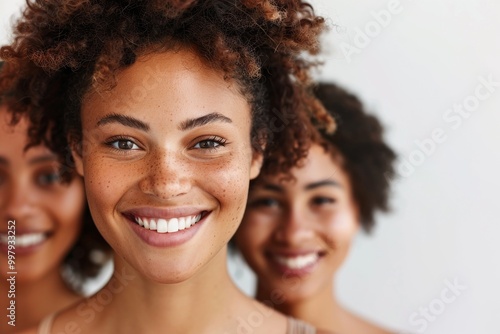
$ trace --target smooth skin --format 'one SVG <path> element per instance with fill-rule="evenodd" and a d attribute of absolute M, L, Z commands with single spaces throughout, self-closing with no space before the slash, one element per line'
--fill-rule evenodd
<path fill-rule="evenodd" d="M 292 169 L 291 174 L 294 179 L 286 179 L 281 175 L 261 177 L 250 191 L 247 211 L 235 238 L 236 243 L 246 260 L 257 275 L 257 299 L 261 301 L 270 301 L 281 312 L 306 321 L 318 327 L 338 333 L 363 334 L 388 332 L 354 315 L 339 304 L 335 296 L 335 274 L 347 256 L 354 237 L 360 228 L 358 207 L 354 199 L 348 175 L 342 167 L 342 157 L 337 154 L 333 155 L 325 150 L 322 146 L 315 144 L 311 148 L 303 166 Z"/>
<path fill-rule="evenodd" d="M 286 333 L 286 317 L 243 295 L 232 282 L 226 267 L 227 245 L 243 217 L 250 179 L 256 178 L 263 158 L 252 151 L 250 140 L 251 115 L 250 106 L 233 81 L 224 80 L 223 73 L 213 70 L 192 50 L 184 48 L 174 52 L 155 53 L 140 57 L 135 64 L 117 74 L 117 84 L 110 92 L 89 92 L 82 102 L 83 144 L 73 150 L 78 172 L 84 177 L 88 201 L 96 226 L 115 251 L 115 278 L 95 297 L 58 315 L 52 328 L 52 332 L 62 332 L 69 323 L 83 333 L 236 333 L 251 330 L 255 333 Z M 203 213 L 203 218 L 197 225 L 195 234 L 179 243 L 169 244 L 175 237 L 147 232 L 141 237 L 133 215 L 138 212 L 151 218 L 171 217 L 194 211 Z M 112 293 L 105 303 L 99 302 L 104 290 Z M 92 315 L 86 314 L 88 305 L 97 305 Z"/>
<path fill-rule="evenodd" d="M 3 311 L 0 327 L 0 333 L 10 333 L 34 326 L 50 313 L 68 306 L 82 298 L 66 285 L 60 273 L 61 265 L 66 255 L 76 241 L 80 232 L 85 201 L 83 183 L 81 177 L 75 177 L 68 185 L 60 182 L 57 157 L 47 148 L 41 145 L 25 149 L 28 140 L 27 133 L 29 123 L 24 118 L 15 126 L 10 125 L 10 116 L 5 106 L 0 106 L 0 177 L 0 274 L 2 282 L 0 286 L 0 304 Z M 8 268 L 8 234 L 14 230 L 17 241 L 14 251 L 15 255 L 15 271 Z M 16 312 L 15 327 L 8 324 L 7 309 L 11 300 L 15 300 Z M 8 296 L 10 287 L 5 280 L 10 277 L 7 272 L 17 272 L 15 276 L 15 299 Z M 39 237 L 39 241 L 28 241 L 33 238 Z"/>

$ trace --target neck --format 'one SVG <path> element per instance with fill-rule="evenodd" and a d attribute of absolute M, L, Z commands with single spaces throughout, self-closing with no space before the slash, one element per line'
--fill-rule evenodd
<path fill-rule="evenodd" d="M 45 317 L 52 313 L 67 307 L 82 298 L 68 287 L 63 280 L 58 268 L 35 282 L 28 282 L 20 280 L 20 277 L 16 277 L 15 286 L 15 298 L 9 298 L 9 284 L 4 284 L 4 279 L 0 287 L 1 294 L 0 298 L 2 311 L 9 307 L 11 300 L 15 300 L 15 327 L 8 324 L 11 319 L 4 320 L 0 323 L 0 332 L 7 333 L 20 331 L 35 326 Z M 5 312 L 3 318 L 5 319 Z M 6 277 L 5 280 L 10 277 Z"/>
<path fill-rule="evenodd" d="M 345 311 L 337 301 L 334 291 L 333 279 L 331 284 L 318 291 L 313 295 L 306 298 L 299 298 L 291 300 L 286 300 L 282 303 L 275 305 L 275 309 L 282 313 L 307 322 L 318 328 L 329 330 L 338 333 L 340 320 Z M 274 288 L 270 290 L 259 281 L 257 285 L 257 293 L 256 297 L 258 301 L 272 300 Z"/>
<path fill-rule="evenodd" d="M 144 277 L 130 266 L 122 259 L 116 258 L 115 271 L 114 277 L 103 290 L 114 291 L 111 303 L 101 312 L 98 327 L 106 326 L 116 332 L 162 332 L 168 327 L 169 332 L 182 333 L 194 333 L 217 332 L 226 325 L 231 312 L 239 308 L 237 303 L 243 296 L 234 285 L 227 272 L 226 263 L 226 248 L 223 248 L 211 261 L 194 276 L 183 282 L 172 284 L 163 284 L 154 282 Z M 121 314 L 121 317 L 112 317 L 111 314 Z M 117 319 L 113 324 L 110 319 Z M 117 286 L 124 287 L 121 291 Z M 117 279 L 120 274 L 122 279 Z"/>

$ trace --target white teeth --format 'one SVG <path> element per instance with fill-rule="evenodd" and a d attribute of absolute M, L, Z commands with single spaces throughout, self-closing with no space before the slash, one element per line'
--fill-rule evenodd
<path fill-rule="evenodd" d="M 181 217 L 180 219 L 179 217 L 179 225 L 178 229 L 180 230 L 184 230 L 186 227 L 186 219 L 185 217 Z"/>
<path fill-rule="evenodd" d="M 317 253 L 312 253 L 310 254 L 293 257 L 287 257 L 277 256 L 277 255 L 274 257 L 276 261 L 280 264 L 285 266 L 291 269 L 301 269 L 315 263 L 318 259 L 319 257 Z"/>
<path fill-rule="evenodd" d="M 173 218 L 169 220 L 168 225 L 168 231 L 169 233 L 176 232 L 180 229 L 179 228 L 178 219 L 177 218 Z"/>
<path fill-rule="evenodd" d="M 149 224 L 149 229 L 152 230 L 157 230 L 157 225 L 155 220 L 154 219 L 150 219 Z"/>
<path fill-rule="evenodd" d="M 160 233 L 166 233 L 168 230 L 168 225 L 167 220 L 163 219 L 159 219 L 158 221 L 157 228 L 157 232 Z"/>
<path fill-rule="evenodd" d="M 139 225 L 147 229 L 156 231 L 159 233 L 173 233 L 186 229 L 190 227 L 196 223 L 201 220 L 201 214 L 197 214 L 199 215 L 183 217 L 167 219 L 160 218 L 156 220 L 152 218 L 144 218 L 136 217 L 135 220 Z"/>
<path fill-rule="evenodd" d="M 39 244 L 44 241 L 47 237 L 45 233 L 28 233 L 30 234 L 16 235 L 14 241 L 15 239 L 15 246 L 18 247 L 27 247 Z M 0 237 L 0 243 L 4 244 L 8 244 L 8 236 L 5 234 L 1 234 Z"/>

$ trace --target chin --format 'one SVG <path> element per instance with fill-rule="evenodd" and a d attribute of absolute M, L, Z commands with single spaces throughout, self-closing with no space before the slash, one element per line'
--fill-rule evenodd
<path fill-rule="evenodd" d="M 286 303 L 296 303 L 308 299 L 312 298 L 319 290 L 317 287 L 302 283 L 298 288 L 282 286 L 277 288 L 283 291 L 283 295 Z"/>
<path fill-rule="evenodd" d="M 310 299 L 317 295 L 318 289 L 310 288 L 301 288 L 301 289 L 294 291 L 285 292 L 284 296 L 285 300 L 289 303 L 298 303 L 302 301 Z"/>
<path fill-rule="evenodd" d="M 17 266 L 17 271 L 16 282 L 21 283 L 35 283 L 40 280 L 49 273 L 50 269 L 51 268 L 37 268 L 36 265 L 30 266 L 24 266 L 20 265 L 22 266 Z"/>
<path fill-rule="evenodd" d="M 325 289 L 322 289 L 322 285 L 310 278 L 309 279 L 294 277 L 288 277 L 285 282 L 281 278 L 269 280 L 269 278 L 261 280 L 263 281 L 272 282 L 270 285 L 266 286 L 267 293 L 270 294 L 265 298 L 268 299 L 277 294 L 281 295 L 284 304 L 293 304 L 298 303 L 304 300 L 312 298 L 320 293 L 324 293 Z"/>
<path fill-rule="evenodd" d="M 160 270 L 144 272 L 143 275 L 146 276 L 149 281 L 154 282 L 160 284 L 176 284 L 188 281 L 190 279 L 196 275 L 196 270 L 181 270 L 169 268 L 161 268 Z"/>
<path fill-rule="evenodd" d="M 182 261 L 182 264 L 177 257 L 177 261 L 169 261 L 164 258 L 157 261 L 153 261 L 147 263 L 137 264 L 131 267 L 136 267 L 138 272 L 149 281 L 161 284 L 175 284 L 187 281 L 196 275 L 200 270 L 200 266 L 196 266 L 194 261 Z"/>

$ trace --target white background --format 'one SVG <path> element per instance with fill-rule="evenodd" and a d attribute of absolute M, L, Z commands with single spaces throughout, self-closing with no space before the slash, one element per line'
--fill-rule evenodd
<path fill-rule="evenodd" d="M 338 296 L 345 305 L 359 314 L 394 329 L 413 332 L 467 334 L 500 334 L 500 264 L 498 258 L 500 251 L 500 218 L 496 211 L 499 207 L 500 171 L 500 85 L 459 124 L 443 118 L 454 105 L 472 101 L 480 76 L 500 83 L 500 4 L 491 0 L 340 0 L 334 1 L 318 0 L 314 3 L 318 13 L 326 17 L 332 29 L 324 39 L 326 64 L 318 73 L 319 79 L 334 80 L 360 96 L 369 110 L 378 115 L 386 126 L 388 140 L 400 155 L 398 180 L 394 184 L 392 214 L 379 216 L 377 228 L 372 236 L 359 235 L 348 260 L 337 277 Z M 19 12 L 22 0 L 0 2 L 0 43 L 7 43 L 12 14 Z M 245 291 L 252 292 L 253 278 L 248 271 L 239 269 L 238 263 L 231 261 L 231 271 Z M 420 153 L 417 143 L 430 138 L 436 129 L 441 129 L 445 140 L 436 144 L 432 154 Z M 456 296 L 453 302 L 443 303 L 442 291 L 454 282 L 466 288 L 454 295 L 451 291 L 445 295 L 449 298 Z M 375 18 L 377 13 L 388 8 L 391 2 L 396 9 L 382 26 Z M 420 307 L 431 308 L 429 321 L 419 314 Z M 371 35 L 362 43 L 359 30 Z M 413 171 L 403 170 L 403 162 L 413 165 Z M 409 319 L 412 313 L 420 323 L 412 323 Z M 353 54 L 346 53 L 350 46 Z"/>

